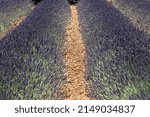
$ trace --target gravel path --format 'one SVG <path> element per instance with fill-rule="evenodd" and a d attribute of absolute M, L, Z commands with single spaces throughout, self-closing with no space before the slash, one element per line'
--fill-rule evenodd
<path fill-rule="evenodd" d="M 83 44 L 82 36 L 80 32 L 78 19 L 78 15 L 77 11 L 76 6 L 72 6 L 70 7 L 71 11 L 71 18 L 67 27 L 67 37 L 65 45 L 66 50 L 65 54 L 66 72 L 67 82 L 64 86 L 64 91 L 66 95 L 66 98 L 64 99 L 80 100 L 85 99 L 89 99 L 87 96 L 87 90 L 85 78 L 85 55 L 86 57 L 84 42 Z"/>

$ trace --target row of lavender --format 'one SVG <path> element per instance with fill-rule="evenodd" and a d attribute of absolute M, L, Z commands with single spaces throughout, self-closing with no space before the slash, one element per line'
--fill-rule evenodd
<path fill-rule="evenodd" d="M 11 24 L 17 19 L 21 16 L 25 16 L 28 15 L 28 14 L 31 10 L 33 6 L 33 3 L 29 0 L 0 0 L 0 32 L 2 32 L 6 30 L 10 24 Z"/>
<path fill-rule="evenodd" d="M 145 31 L 146 33 L 150 35 L 150 0 L 113 0 L 113 5 L 121 12 L 130 19 L 133 24 L 138 28 L 141 30 Z"/>
<path fill-rule="evenodd" d="M 83 0 L 78 3 L 78 8 L 80 24 L 86 48 L 87 56 L 87 67 L 86 65 L 87 73 L 87 80 L 89 83 L 91 89 L 90 96 L 96 99 L 150 99 L 150 70 L 149 72 L 150 66 L 150 38 L 141 31 L 137 30 L 130 22 L 127 18 L 123 16 L 120 12 L 104 0 L 97 1 L 89 0 Z"/>
<path fill-rule="evenodd" d="M 51 0 L 51 2 L 48 0 L 43 0 L 36 8 L 26 19 L 21 25 L 10 34 L 4 37 L 0 42 L 0 99 L 55 99 L 55 98 L 59 99 L 63 98 L 61 92 L 56 92 L 60 87 L 61 83 L 63 83 L 65 78 L 64 75 L 63 52 L 62 48 L 65 40 L 65 28 L 67 24 L 68 20 L 70 16 L 70 10 L 67 1 L 63 0 Z"/>

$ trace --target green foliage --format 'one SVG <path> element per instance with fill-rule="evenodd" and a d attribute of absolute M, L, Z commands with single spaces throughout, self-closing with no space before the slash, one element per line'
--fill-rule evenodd
<path fill-rule="evenodd" d="M 137 95 L 140 91 L 139 87 L 138 87 L 135 85 L 129 85 L 127 86 L 123 89 L 122 96 L 123 99 L 129 99 L 130 96 Z"/>
<path fill-rule="evenodd" d="M 123 88 L 121 95 L 121 99 L 129 99 L 130 97 L 134 97 L 142 95 L 140 94 L 142 93 L 150 95 L 150 80 L 145 80 L 141 81 L 137 80 L 136 82 L 128 84 L 128 85 Z"/>
<path fill-rule="evenodd" d="M 5 28 L 1 23 L 0 28 L 0 32 L 2 32 L 6 29 Z"/>

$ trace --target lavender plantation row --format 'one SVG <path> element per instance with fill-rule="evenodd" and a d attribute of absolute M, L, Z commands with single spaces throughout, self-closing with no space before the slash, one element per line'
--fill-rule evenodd
<path fill-rule="evenodd" d="M 31 13 L 22 24 L 18 27 L 10 34 L 4 37 L 0 42 L 0 99 L 55 99 L 55 98 L 59 99 L 63 96 L 60 92 L 56 92 L 60 87 L 61 83 L 63 83 L 65 78 L 64 75 L 63 52 L 62 46 L 63 46 L 65 38 L 65 28 L 67 24 L 70 14 L 69 4 L 63 0 L 51 0 L 51 2 L 48 0 L 44 0 L 35 8 L 34 12 Z M 56 94 L 55 96 L 52 94 Z"/>
<path fill-rule="evenodd" d="M 33 6 L 32 2 L 28 0 L 3 0 L 1 1 L 0 2 L 0 32 L 2 32 L 6 30 L 10 24 L 11 24 L 21 16 L 25 16 L 28 15 L 28 14 L 31 10 Z"/>
<path fill-rule="evenodd" d="M 121 12 L 130 19 L 133 24 L 138 28 L 141 30 L 144 30 L 149 36 L 150 34 L 150 0 L 114 0 L 113 5 Z"/>
<path fill-rule="evenodd" d="M 111 5 L 104 0 L 97 1 L 89 0 L 81 0 L 78 4 L 78 8 L 80 24 L 86 48 L 87 56 L 87 63 L 86 67 L 87 71 L 87 80 L 89 83 L 91 88 L 90 97 L 97 99 L 150 99 L 150 71 L 149 73 L 150 65 L 150 42 L 150 38 L 141 31 L 137 30 L 130 22 L 130 21 Z"/>

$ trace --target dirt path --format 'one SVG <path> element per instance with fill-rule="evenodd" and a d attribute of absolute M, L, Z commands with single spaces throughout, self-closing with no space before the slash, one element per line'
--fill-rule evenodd
<path fill-rule="evenodd" d="M 66 95 L 66 100 L 87 100 L 89 99 L 87 95 L 88 95 L 87 86 L 85 79 L 85 55 L 86 57 L 84 42 L 83 44 L 82 37 L 82 36 L 80 32 L 79 27 L 78 16 L 76 6 L 71 6 L 71 18 L 67 27 L 67 37 L 65 45 L 66 49 L 65 55 L 66 71 L 67 83 L 65 84 L 64 85 L 63 89 Z"/>

